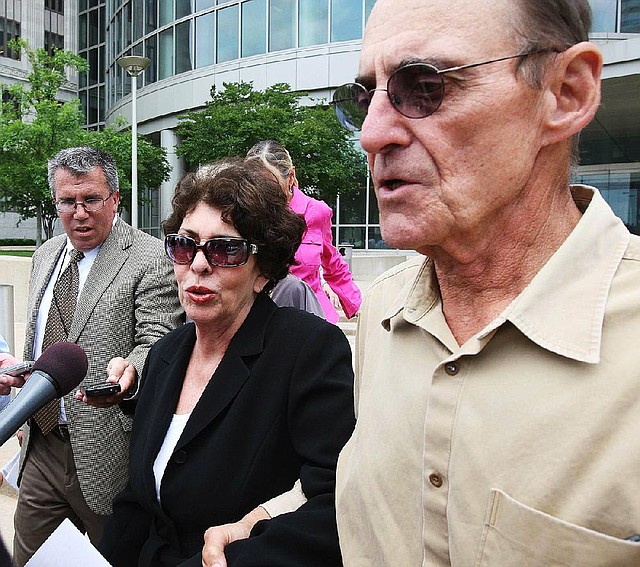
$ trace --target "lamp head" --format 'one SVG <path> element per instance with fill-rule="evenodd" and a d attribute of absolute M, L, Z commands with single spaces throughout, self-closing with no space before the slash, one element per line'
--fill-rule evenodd
<path fill-rule="evenodd" d="M 132 55 L 130 56 L 125 56 L 118 59 L 117 62 L 131 77 L 136 77 L 140 74 L 150 65 L 151 61 L 148 57 Z"/>

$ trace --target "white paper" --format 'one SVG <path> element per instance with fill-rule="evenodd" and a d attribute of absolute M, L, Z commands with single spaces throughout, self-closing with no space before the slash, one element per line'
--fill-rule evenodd
<path fill-rule="evenodd" d="M 4 464 L 0 472 L 2 473 L 4 480 L 17 491 L 18 489 L 19 460 L 20 458 L 20 450 L 18 450 L 8 462 Z"/>
<path fill-rule="evenodd" d="M 112 567 L 90 542 L 75 526 L 69 519 L 65 519 L 37 551 L 24 567 Z"/>

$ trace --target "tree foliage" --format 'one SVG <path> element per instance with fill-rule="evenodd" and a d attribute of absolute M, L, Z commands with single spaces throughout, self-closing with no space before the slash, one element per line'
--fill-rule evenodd
<path fill-rule="evenodd" d="M 341 127 L 327 105 L 310 105 L 306 93 L 290 91 L 289 85 L 283 83 L 272 86 L 263 91 L 255 91 L 251 83 L 242 82 L 237 83 L 224 83 L 224 90 L 217 91 L 215 85 L 211 90 L 211 98 L 203 110 L 190 112 L 181 117 L 177 130 L 181 142 L 176 151 L 179 155 L 184 157 L 189 168 L 231 155 L 243 156 L 252 145 L 263 139 L 274 139 L 286 146 L 292 156 L 301 188 L 332 203 L 338 193 L 345 193 L 360 187 L 366 171 L 364 155 L 356 149 L 348 131 Z"/>
<path fill-rule="evenodd" d="M 84 59 L 67 51 L 54 49 L 51 54 L 43 49 L 31 49 L 23 38 L 10 41 L 10 47 L 26 54 L 31 68 L 26 85 L 0 85 L 0 89 L 10 95 L 0 109 L 0 189 L 6 209 L 19 213 L 21 219 L 37 217 L 38 221 L 36 241 L 40 245 L 43 227 L 48 239 L 52 234 L 57 216 L 50 194 L 47 178 L 47 160 L 63 148 L 82 145 L 97 147 L 110 153 L 118 163 L 121 191 L 121 205 L 130 203 L 131 153 L 131 132 L 118 130 L 122 124 L 100 131 L 88 131 L 84 129 L 78 99 L 62 102 L 56 98 L 66 81 L 66 71 L 70 69 L 85 73 L 89 67 Z M 139 184 L 141 188 L 156 187 L 167 178 L 170 170 L 164 150 L 141 138 L 138 142 L 138 158 Z"/>

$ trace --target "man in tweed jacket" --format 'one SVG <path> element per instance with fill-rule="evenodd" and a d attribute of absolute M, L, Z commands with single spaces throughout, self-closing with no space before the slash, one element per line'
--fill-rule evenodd
<path fill-rule="evenodd" d="M 45 436 L 32 419 L 25 427 L 22 445 L 21 482 L 15 518 L 14 561 L 22 566 L 64 518 L 69 518 L 97 544 L 101 537 L 103 522 L 111 512 L 112 499 L 127 484 L 128 448 L 132 417 L 123 411 L 122 401 L 135 395 L 149 347 L 159 338 L 182 322 L 183 316 L 171 265 L 165 256 L 161 241 L 129 226 L 116 216 L 119 197 L 116 166 L 109 154 L 90 148 L 71 148 L 62 151 L 49 162 L 49 183 L 65 233 L 46 242 L 34 253 L 29 290 L 29 309 L 24 359 L 39 357 L 49 307 L 53 304 L 53 285 L 68 259 L 72 247 L 85 253 L 79 262 L 80 284 L 76 309 L 67 338 L 87 351 L 89 370 L 79 389 L 104 382 L 108 375 L 118 377 L 122 390 L 121 394 L 98 399 L 91 406 L 81 392 L 65 396 L 58 427 Z"/>

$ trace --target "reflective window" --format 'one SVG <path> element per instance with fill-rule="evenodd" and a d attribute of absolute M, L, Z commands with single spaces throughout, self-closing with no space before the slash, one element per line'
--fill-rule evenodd
<path fill-rule="evenodd" d="M 367 20 L 375 3 L 375 0 L 365 0 L 365 21 Z"/>
<path fill-rule="evenodd" d="M 87 48 L 87 14 L 83 14 L 79 16 L 78 41 L 79 49 L 81 50 Z"/>
<path fill-rule="evenodd" d="M 89 51 L 87 60 L 89 65 L 88 77 L 89 85 L 94 85 L 98 83 L 99 66 L 98 65 L 98 49 L 94 48 Z"/>
<path fill-rule="evenodd" d="M 78 85 L 79 89 L 81 89 L 87 87 L 87 80 L 88 82 L 87 73 L 85 72 L 78 74 Z M 88 52 L 85 52 L 79 55 L 86 61 L 88 57 Z"/>
<path fill-rule="evenodd" d="M 188 16 L 192 13 L 191 6 L 192 0 L 175 0 L 176 12 L 176 19 Z"/>
<path fill-rule="evenodd" d="M 173 74 L 173 61 L 174 57 L 173 42 L 173 28 L 168 29 L 163 31 L 158 35 L 159 39 L 158 62 L 158 80 L 169 77 Z"/>
<path fill-rule="evenodd" d="M 270 4 L 269 19 L 269 51 L 276 51 L 295 47 L 295 0 L 271 0 Z"/>
<path fill-rule="evenodd" d="M 640 234 L 640 213 L 639 208 L 640 172 L 627 172 L 605 171 L 594 173 L 585 173 L 577 177 L 577 183 L 583 183 L 597 187 L 604 198 L 609 204 L 615 213 L 633 234 Z"/>
<path fill-rule="evenodd" d="M 640 0 L 623 0 L 621 8 L 621 16 L 620 31 L 624 33 L 640 33 Z"/>
<path fill-rule="evenodd" d="M 98 89 L 99 89 L 99 106 L 98 121 L 102 123 L 105 121 L 105 89 L 104 85 L 100 85 Z"/>
<path fill-rule="evenodd" d="M 123 50 L 122 41 L 122 27 L 121 23 L 122 17 L 122 13 L 120 10 L 116 15 L 113 21 L 114 23 L 112 30 L 113 32 L 115 48 L 115 53 L 118 54 Z M 96 43 L 91 41 L 91 29 L 92 25 L 91 19 L 89 23 L 90 34 L 89 45 Z M 93 13 L 95 12 L 90 12 L 90 17 Z"/>
<path fill-rule="evenodd" d="M 328 42 L 328 12 L 329 4 L 328 0 L 299 0 L 299 46 L 302 47 L 321 44 Z"/>
<path fill-rule="evenodd" d="M 151 61 L 149 67 L 145 70 L 144 77 L 145 84 L 150 84 L 156 82 L 157 78 L 157 35 L 151 35 L 145 42 L 145 49 L 144 53 Z"/>
<path fill-rule="evenodd" d="M 195 51 L 195 63 L 196 69 L 214 64 L 214 49 L 215 29 L 214 25 L 215 19 L 215 13 L 212 12 L 196 18 L 195 23 L 196 30 L 195 37 L 196 44 Z"/>
<path fill-rule="evenodd" d="M 105 16 L 105 7 L 103 6 L 99 8 L 99 16 L 100 20 L 99 29 L 99 42 L 104 44 L 105 40 L 105 28 L 106 30 L 105 21 L 106 23 Z"/>
<path fill-rule="evenodd" d="M 133 11 L 133 39 L 134 41 L 142 37 L 143 33 L 143 21 L 144 11 L 136 5 Z"/>
<path fill-rule="evenodd" d="M 157 5 L 157 0 L 145 0 L 145 35 L 157 29 L 157 13 L 156 9 Z"/>
<path fill-rule="evenodd" d="M 369 236 L 367 244 L 367 249 L 388 249 L 392 248 L 383 240 L 381 233 L 380 227 L 371 227 L 368 232 Z"/>
<path fill-rule="evenodd" d="M 192 70 L 193 68 L 193 62 L 191 49 L 192 41 L 191 42 L 193 20 L 188 20 L 176 25 L 175 31 L 176 38 L 175 45 L 175 73 L 177 74 Z"/>
<path fill-rule="evenodd" d="M 590 4 L 592 9 L 592 32 L 616 32 L 617 8 L 617 0 L 590 0 Z"/>
<path fill-rule="evenodd" d="M 265 0 L 250 0 L 242 4 L 242 36 L 241 57 L 246 57 L 265 53 L 266 47 L 266 4 Z"/>
<path fill-rule="evenodd" d="M 217 18 L 218 16 L 216 37 L 217 41 L 217 62 L 220 63 L 238 58 L 239 26 L 238 20 L 239 16 L 238 4 L 217 11 Z"/>
<path fill-rule="evenodd" d="M 98 10 L 94 10 L 88 13 L 89 19 L 89 35 L 88 44 L 89 46 L 94 45 L 98 43 L 99 33 L 99 27 Z"/>
<path fill-rule="evenodd" d="M 195 10 L 198 11 L 213 7 L 215 4 L 215 0 L 195 0 Z"/>
<path fill-rule="evenodd" d="M 130 2 L 124 6 L 123 10 L 124 16 L 123 22 L 124 40 L 124 47 L 131 45 L 132 41 L 132 6 Z M 97 21 L 97 10 L 95 11 L 96 17 L 96 23 Z"/>
<path fill-rule="evenodd" d="M 174 0 L 158 0 L 158 14 L 159 26 L 161 27 L 172 22 L 174 18 L 173 15 Z"/>
<path fill-rule="evenodd" d="M 342 41 L 358 39 L 362 37 L 362 0 L 331 0 L 332 10 L 331 35 L 331 41 Z"/>
<path fill-rule="evenodd" d="M 89 90 L 88 109 L 88 123 L 93 124 L 98 122 L 98 88 L 94 88 Z"/>
<path fill-rule="evenodd" d="M 343 244 L 352 244 L 354 247 L 359 249 L 364 248 L 365 231 L 365 227 L 345 227 L 341 225 L 337 238 L 334 238 L 334 243 Z"/>

